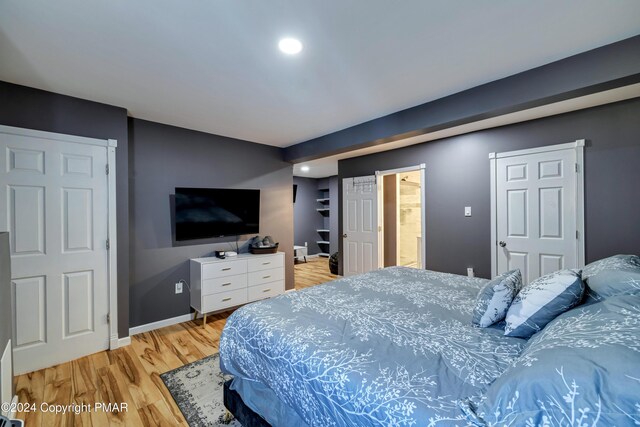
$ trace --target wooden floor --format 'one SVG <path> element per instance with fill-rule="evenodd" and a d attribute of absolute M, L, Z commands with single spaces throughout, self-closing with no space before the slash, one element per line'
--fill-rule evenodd
<path fill-rule="evenodd" d="M 215 353 L 218 349 L 220 334 L 231 311 L 208 316 L 206 328 L 202 328 L 202 320 L 188 322 L 133 336 L 131 345 L 112 351 L 104 351 L 70 362 L 17 377 L 16 389 L 20 403 L 35 404 L 36 411 L 19 413 L 18 418 L 24 419 L 26 427 L 73 426 L 103 426 L 112 425 L 135 426 L 187 426 L 182 414 L 160 378 L 160 374 Z M 296 290 L 336 279 L 329 272 L 327 258 L 317 258 L 295 265 Z M 85 404 L 94 406 L 98 403 L 127 403 L 129 410 L 118 413 L 98 411 L 58 414 L 42 411 L 42 405 L 56 405 Z"/>

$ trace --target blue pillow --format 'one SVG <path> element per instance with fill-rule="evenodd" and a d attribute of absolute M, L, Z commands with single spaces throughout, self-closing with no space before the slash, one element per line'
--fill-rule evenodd
<path fill-rule="evenodd" d="M 488 387 L 483 395 L 460 402 L 460 406 L 470 422 L 476 425 L 501 426 L 618 426 L 637 425 L 640 420 L 640 313 L 640 295 L 613 297 L 599 303 L 580 307 L 560 315 L 541 332 L 530 340 L 522 353 L 510 367 Z"/>
<path fill-rule="evenodd" d="M 626 294 L 633 294 L 640 293 L 640 258 L 635 255 L 617 255 L 593 262 L 587 265 L 582 272 L 582 278 L 587 286 L 587 302 L 593 302 L 600 301 L 611 296 Z"/>
<path fill-rule="evenodd" d="M 562 270 L 541 277 L 526 285 L 518 294 L 509 308 L 506 317 L 505 336 L 528 338 L 545 327 L 551 321 L 560 314 L 579 304 L 584 294 L 585 286 L 579 274 L 571 270 Z"/>
<path fill-rule="evenodd" d="M 479 292 L 473 314 L 472 323 L 481 327 L 485 328 L 504 319 L 511 303 L 522 286 L 521 270 L 517 269 L 505 273 L 495 278 L 486 284 Z"/>

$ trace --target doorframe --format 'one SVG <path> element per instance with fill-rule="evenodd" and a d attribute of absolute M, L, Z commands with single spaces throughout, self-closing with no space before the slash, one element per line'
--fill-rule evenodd
<path fill-rule="evenodd" d="M 398 174 L 408 172 L 420 171 L 421 189 L 421 241 L 422 245 L 421 254 L 421 269 L 426 269 L 426 213 L 425 209 L 426 203 L 426 164 L 422 163 L 418 165 L 381 171 L 375 170 L 377 190 L 377 201 L 376 201 L 378 213 L 378 268 L 384 265 L 384 243 L 383 226 L 384 228 L 383 217 L 383 177 L 386 175 Z"/>
<path fill-rule="evenodd" d="M 576 221 L 577 243 L 576 241 L 577 260 L 578 266 L 584 266 L 585 262 L 584 213 L 584 155 L 585 139 L 579 139 L 572 142 L 520 150 L 505 152 L 492 152 L 488 155 L 490 163 L 490 173 L 491 239 L 491 277 L 497 276 L 498 256 L 497 213 L 497 163 L 498 159 L 533 154 L 550 152 L 571 149 L 575 150 L 576 158 L 575 190 L 576 198 Z"/>
<path fill-rule="evenodd" d="M 107 283 L 109 295 L 109 348 L 113 350 L 119 347 L 118 326 L 118 316 L 117 303 L 118 299 L 117 278 L 117 232 L 116 209 L 116 157 L 117 139 L 101 139 L 71 135 L 31 129 L 0 125 L 0 133 L 45 139 L 55 142 L 64 142 L 98 146 L 107 148 L 107 163 L 106 167 L 108 171 L 107 178 L 107 238 L 109 242 L 109 248 L 107 252 Z"/>

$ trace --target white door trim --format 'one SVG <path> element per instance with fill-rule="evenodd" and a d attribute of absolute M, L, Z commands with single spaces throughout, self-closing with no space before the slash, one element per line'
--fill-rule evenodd
<path fill-rule="evenodd" d="M 574 149 L 576 153 L 576 202 L 577 252 L 577 256 L 578 266 L 584 266 L 585 262 L 584 216 L 584 155 L 585 139 L 579 139 L 572 142 L 528 149 L 497 153 L 495 152 L 489 153 L 490 167 L 490 197 L 491 215 L 490 219 L 491 239 L 491 274 L 493 278 L 497 275 L 498 257 L 497 216 L 496 208 L 497 206 L 497 182 L 496 178 L 497 160 L 503 158 L 563 150 L 570 149 Z"/>
<path fill-rule="evenodd" d="M 107 268 L 108 274 L 107 282 L 109 287 L 109 317 L 110 349 L 119 348 L 118 333 L 117 286 L 117 232 L 116 209 L 116 180 L 115 151 L 117 147 L 117 140 L 111 139 L 106 140 L 44 131 L 0 125 L 0 133 L 45 139 L 56 141 L 67 142 L 98 146 L 104 146 L 107 150 L 108 186 L 108 236 L 110 247 L 108 254 L 108 264 Z"/>
<path fill-rule="evenodd" d="M 421 204 L 422 208 L 421 223 L 421 241 L 423 247 L 421 251 L 421 268 L 426 270 L 426 180 L 426 164 L 422 163 L 418 165 L 381 171 L 375 171 L 376 181 L 378 189 L 378 199 L 377 203 L 378 215 L 378 266 L 384 266 L 383 225 L 383 194 L 381 193 L 383 186 L 383 176 L 388 175 L 416 171 L 420 170 L 421 182 Z"/>

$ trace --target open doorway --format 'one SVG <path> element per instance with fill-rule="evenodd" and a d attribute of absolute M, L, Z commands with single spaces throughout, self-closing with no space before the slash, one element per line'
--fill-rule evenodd
<path fill-rule="evenodd" d="M 417 268 L 425 268 L 424 240 L 425 218 L 424 211 L 424 166 L 417 166 L 396 170 L 377 172 L 378 177 L 379 247 L 379 265 L 384 267 L 395 266 L 401 266 Z"/>

